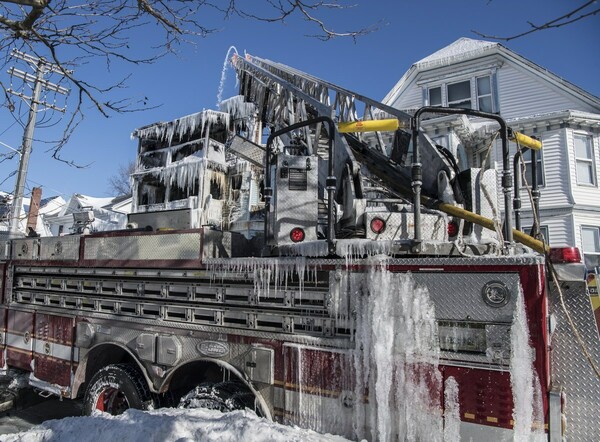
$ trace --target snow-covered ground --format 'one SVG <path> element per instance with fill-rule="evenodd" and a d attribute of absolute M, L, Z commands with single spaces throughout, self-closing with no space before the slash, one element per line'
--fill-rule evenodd
<path fill-rule="evenodd" d="M 256 441 L 283 441 L 314 442 L 329 441 L 340 442 L 348 440 L 338 436 L 320 434 L 313 431 L 276 424 L 247 411 L 238 411 L 227 413 L 203 409 L 186 410 L 182 409 L 163 408 L 158 410 L 144 412 L 132 409 L 119 416 L 112 416 L 105 413 L 99 413 L 90 417 L 68 417 L 63 419 L 48 421 L 25 432 L 4 435 L 0 435 L 0 441 L 38 442 L 43 441 L 77 442 L 103 440 L 118 442 L 138 441 L 143 442 L 159 442 L 217 441 L 221 442 Z"/>

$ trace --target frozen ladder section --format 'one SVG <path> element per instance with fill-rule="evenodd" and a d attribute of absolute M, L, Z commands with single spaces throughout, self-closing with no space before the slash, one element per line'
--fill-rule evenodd
<path fill-rule="evenodd" d="M 255 103 L 260 116 L 264 123 L 271 124 L 275 130 L 311 118 L 323 116 L 329 117 L 341 125 L 346 123 L 365 122 L 392 118 L 398 121 L 398 131 L 408 135 L 411 116 L 407 113 L 288 66 L 247 54 L 246 59 L 235 55 L 232 63 L 237 71 L 240 82 L 240 92 L 247 100 Z M 379 131 L 364 133 L 360 130 L 343 129 L 353 134 L 355 142 L 349 144 L 344 136 L 336 131 L 335 137 L 334 162 L 335 174 L 338 178 L 343 175 L 345 166 L 351 165 L 351 173 L 356 176 L 360 175 L 360 163 L 356 158 L 356 141 L 360 144 L 360 156 L 365 157 L 374 154 L 376 158 L 366 164 L 372 164 L 383 159 L 388 167 L 396 170 L 396 175 L 403 175 L 402 183 L 410 183 L 410 169 L 389 157 L 398 151 L 396 133 Z M 422 179 L 424 191 L 432 197 L 437 196 L 437 178 L 439 170 L 448 170 L 448 166 L 429 139 L 421 135 L 419 142 L 421 149 L 420 155 L 424 170 Z M 315 148 L 320 153 L 324 150 Z"/>

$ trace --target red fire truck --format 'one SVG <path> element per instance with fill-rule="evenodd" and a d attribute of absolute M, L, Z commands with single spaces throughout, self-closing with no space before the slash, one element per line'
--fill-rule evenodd
<path fill-rule="evenodd" d="M 600 400 L 598 333 L 586 289 L 585 269 L 575 248 L 555 249 L 515 229 L 512 197 L 522 180 L 512 178 L 510 149 L 540 149 L 539 142 L 510 130 L 499 116 L 467 109 L 423 108 L 410 115 L 281 64 L 258 58 L 233 56 L 241 94 L 223 102 L 219 111 L 207 111 L 139 128 L 133 134 L 139 141 L 137 167 L 133 175 L 133 209 L 126 230 L 95 232 L 88 212 L 77 215 L 80 232 L 58 237 L 16 238 L 0 242 L 0 306 L 1 362 L 5 371 L 27 373 L 30 387 L 65 398 L 83 398 L 85 414 L 98 410 L 117 415 L 129 408 L 147 409 L 160 406 L 205 407 L 226 411 L 247 408 L 268 419 L 356 439 L 383 440 L 562 440 L 600 440 L 596 414 Z M 435 145 L 420 129 L 423 116 L 458 114 L 493 121 L 501 140 L 502 171 L 461 168 L 451 151 Z"/>

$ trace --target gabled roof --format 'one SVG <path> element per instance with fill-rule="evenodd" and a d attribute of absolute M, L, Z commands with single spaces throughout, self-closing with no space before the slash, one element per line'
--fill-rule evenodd
<path fill-rule="evenodd" d="M 413 64 L 384 98 L 382 102 L 388 104 L 393 103 L 414 77 L 420 73 L 450 65 L 479 58 L 483 56 L 496 54 L 519 65 L 535 75 L 553 84 L 579 99 L 583 100 L 600 111 L 600 99 L 595 96 L 522 56 L 510 50 L 499 43 L 472 39 L 463 37 Z"/>

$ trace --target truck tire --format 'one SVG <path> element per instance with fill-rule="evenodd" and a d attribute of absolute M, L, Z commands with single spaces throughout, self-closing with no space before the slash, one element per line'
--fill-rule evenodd
<path fill-rule="evenodd" d="M 103 368 L 93 376 L 85 393 L 83 407 L 83 411 L 84 415 L 90 415 L 96 410 L 105 412 L 114 415 L 118 415 L 130 408 L 145 410 L 152 408 L 152 401 L 150 392 L 143 377 L 133 365 L 129 364 L 112 364 Z"/>
<path fill-rule="evenodd" d="M 237 410 L 249 409 L 260 415 L 255 403 L 254 395 L 241 383 L 233 381 L 227 381 L 214 384 L 207 383 L 197 386 L 181 398 L 178 408 L 203 408 L 227 412 Z"/>

